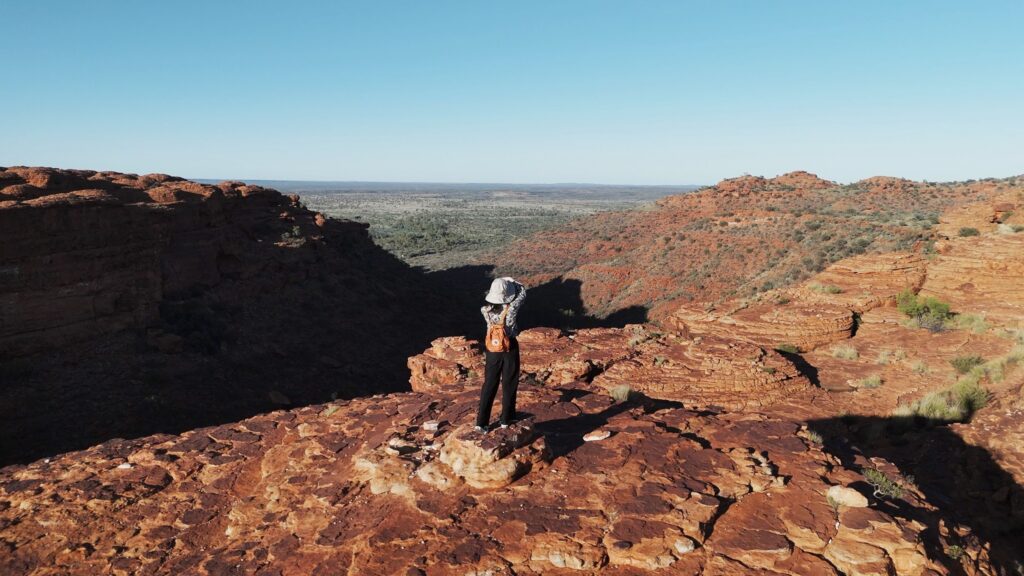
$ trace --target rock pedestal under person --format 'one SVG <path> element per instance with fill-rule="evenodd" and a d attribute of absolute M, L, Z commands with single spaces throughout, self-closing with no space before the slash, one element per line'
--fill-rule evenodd
<path fill-rule="evenodd" d="M 516 396 L 519 378 L 520 354 L 517 340 L 518 332 L 517 315 L 525 299 L 527 290 L 522 284 L 509 277 L 495 278 L 485 297 L 487 304 L 480 308 L 488 327 L 488 338 L 492 336 L 491 326 L 503 326 L 507 342 L 502 346 L 493 346 L 489 342 L 485 348 L 485 378 L 482 390 L 476 424 L 477 431 L 486 432 L 489 426 L 491 412 L 500 377 L 502 392 L 502 408 L 499 422 L 502 427 L 506 427 L 513 422 L 516 411 Z M 503 351 L 492 351 L 491 348 L 508 348 Z"/>

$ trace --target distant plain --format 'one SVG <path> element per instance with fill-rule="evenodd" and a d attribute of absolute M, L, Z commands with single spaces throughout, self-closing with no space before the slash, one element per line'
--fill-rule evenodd
<path fill-rule="evenodd" d="M 371 234 L 377 243 L 410 264 L 430 270 L 441 270 L 470 263 L 477 256 L 535 232 L 564 224 L 574 218 L 605 211 L 639 208 L 665 196 L 693 191 L 700 187 L 695 185 L 657 186 L 608 185 L 571 183 L 559 184 L 507 184 L 271 181 L 254 180 L 248 182 L 299 195 L 308 207 L 331 217 L 355 220 L 369 224 Z"/>

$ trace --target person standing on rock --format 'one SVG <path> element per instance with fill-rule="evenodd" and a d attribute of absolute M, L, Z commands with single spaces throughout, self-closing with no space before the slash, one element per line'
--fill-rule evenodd
<path fill-rule="evenodd" d="M 526 297 L 526 287 L 509 277 L 502 277 L 494 280 L 485 296 L 486 305 L 480 308 L 487 325 L 487 333 L 485 341 L 485 378 L 482 390 L 476 424 L 477 431 L 487 432 L 490 421 L 490 416 L 500 377 L 502 390 L 502 409 L 499 422 L 502 427 L 506 427 L 513 422 L 516 411 L 516 397 L 519 377 L 520 355 L 517 337 L 519 333 L 517 315 Z"/>

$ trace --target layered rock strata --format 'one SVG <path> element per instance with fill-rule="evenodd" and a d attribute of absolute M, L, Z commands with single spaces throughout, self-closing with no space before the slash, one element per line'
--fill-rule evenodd
<path fill-rule="evenodd" d="M 983 315 L 991 323 L 1016 326 L 1024 322 L 1024 291 L 1021 287 L 1024 276 L 1024 232 L 1011 234 L 989 234 L 976 237 L 960 238 L 936 243 L 937 256 L 929 263 L 927 278 L 920 292 L 924 296 L 933 296 L 949 303 L 954 312 Z"/>
<path fill-rule="evenodd" d="M 328 219 L 303 207 L 298 197 L 235 182 L 206 185 L 164 175 L 140 175 L 42 168 L 0 168 L 0 388 L 0 405 L 10 407 L 0 423 L 0 464 L 28 460 L 93 444 L 114 436 L 131 437 L 234 420 L 279 407 L 405 388 L 405 360 L 439 336 L 464 332 L 465 320 L 449 291 L 439 290 L 431 279 L 373 244 L 365 224 Z"/>
<path fill-rule="evenodd" d="M 734 310 L 705 310 L 700 307 L 681 306 L 666 323 L 690 336 L 702 335 L 742 339 L 765 347 L 779 347 L 792 346 L 801 351 L 810 350 L 822 345 L 849 338 L 855 326 L 853 310 L 833 304 L 810 304 L 796 301 L 783 304 L 767 303 L 738 307 Z"/>
<path fill-rule="evenodd" d="M 12 356 L 47 350 L 116 332 L 132 331 L 141 333 L 158 324 L 161 304 L 227 283 L 250 280 L 273 269 L 275 263 L 313 257 L 313 247 L 304 245 L 305 235 L 313 244 L 329 233 L 365 236 L 364 224 L 331 222 L 329 230 L 323 230 L 326 222 L 300 207 L 297 197 L 287 197 L 275 191 L 236 182 L 206 185 L 164 175 L 132 175 L 37 168 L 9 168 L 0 171 L 0 308 L 0 356 Z M 266 238 L 267 244 L 254 251 L 254 236 Z"/>
<path fill-rule="evenodd" d="M 767 347 L 792 346 L 803 352 L 850 338 L 856 327 L 856 316 L 877 307 L 894 303 L 896 294 L 906 289 L 917 290 L 924 283 L 926 259 L 917 253 L 888 253 L 855 257 L 837 262 L 807 282 L 793 288 L 774 291 L 754 300 L 731 300 L 709 309 L 700 305 L 682 305 L 665 321 L 666 325 L 689 334 L 709 334 L 742 339 Z"/>

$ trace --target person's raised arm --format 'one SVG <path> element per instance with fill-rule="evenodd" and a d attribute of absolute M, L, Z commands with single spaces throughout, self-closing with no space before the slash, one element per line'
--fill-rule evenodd
<path fill-rule="evenodd" d="M 527 289 L 523 284 L 513 280 L 515 284 L 517 292 L 512 302 L 510 302 L 509 307 L 507 324 L 511 325 L 515 323 L 516 316 L 519 309 L 522 305 L 526 297 Z"/>

